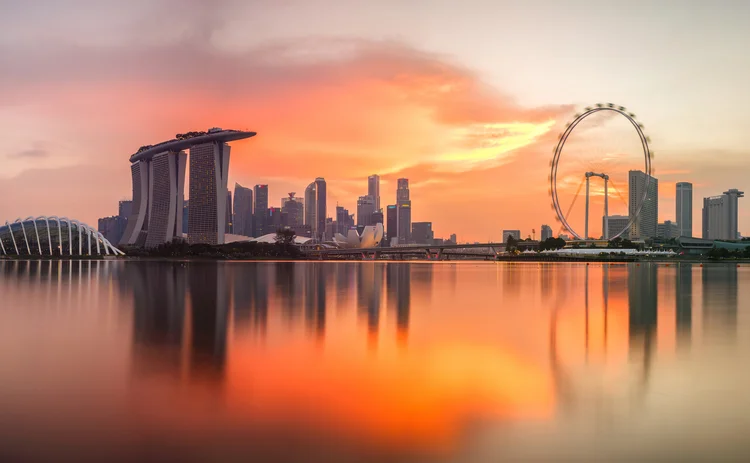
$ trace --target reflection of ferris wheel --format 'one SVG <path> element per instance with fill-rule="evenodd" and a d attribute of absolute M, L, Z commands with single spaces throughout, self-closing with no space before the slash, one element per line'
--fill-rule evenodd
<path fill-rule="evenodd" d="M 604 238 L 608 238 L 608 208 L 607 185 L 610 177 L 604 173 L 586 172 L 582 181 L 577 190 L 570 208 L 566 214 L 564 214 L 559 202 L 557 184 L 557 174 L 559 162 L 565 143 L 572 132 L 581 121 L 592 114 L 602 111 L 610 111 L 621 114 L 632 124 L 639 136 L 643 148 L 644 160 L 645 183 L 643 191 L 643 195 L 640 199 L 634 214 L 630 217 L 627 225 L 612 236 L 612 238 L 618 237 L 631 227 L 640 213 L 647 196 L 652 171 L 651 166 L 652 154 L 647 143 L 651 140 L 643 132 L 643 125 L 636 120 L 634 114 L 627 112 L 625 107 L 609 104 L 598 104 L 593 107 L 587 107 L 582 114 L 577 114 L 572 122 L 566 125 L 566 129 L 559 137 L 559 141 L 554 151 L 549 179 L 552 205 L 556 212 L 558 222 L 578 240 L 588 239 L 589 189 L 589 182 L 591 177 L 601 177 L 604 181 L 605 193 L 604 227 L 603 234 Z M 583 237 L 574 230 L 568 222 L 567 218 L 580 192 L 584 179 L 586 184 L 585 233 Z"/>

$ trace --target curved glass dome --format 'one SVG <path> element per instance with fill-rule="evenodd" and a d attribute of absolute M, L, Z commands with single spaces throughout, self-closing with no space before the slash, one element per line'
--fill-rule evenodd
<path fill-rule="evenodd" d="M 26 256 L 67 256 L 124 255 L 124 253 L 115 247 L 100 233 L 95 229 L 84 223 L 66 218 L 40 216 L 35 218 L 30 216 L 23 220 L 17 218 L 12 224 L 6 221 L 4 225 L 0 226 L 0 251 L 3 255 Z"/>

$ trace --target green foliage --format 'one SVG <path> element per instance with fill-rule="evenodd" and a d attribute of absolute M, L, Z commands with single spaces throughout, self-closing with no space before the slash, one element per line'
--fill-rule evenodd
<path fill-rule="evenodd" d="M 723 259 L 750 258 L 750 246 L 743 249 L 730 250 L 725 248 L 720 248 L 714 247 L 707 253 L 707 257 L 718 260 Z"/>
<path fill-rule="evenodd" d="M 515 237 L 511 235 L 511 236 L 508 237 L 506 244 L 506 250 L 510 252 L 515 250 L 518 242 Z"/>
<path fill-rule="evenodd" d="M 630 240 L 621 238 L 622 237 L 618 237 L 613 239 L 608 242 L 608 248 L 627 249 L 636 249 L 639 247 Z"/>
<path fill-rule="evenodd" d="M 299 258 L 302 254 L 296 246 L 279 243 L 240 242 L 221 245 L 195 244 L 191 245 L 182 240 L 176 240 L 163 244 L 155 248 L 145 248 L 133 247 L 124 249 L 128 257 L 185 258 L 235 259 L 272 258 Z"/>
<path fill-rule="evenodd" d="M 555 250 L 560 249 L 564 247 L 566 243 L 564 239 L 551 237 L 539 243 L 539 251 L 550 250 Z"/>

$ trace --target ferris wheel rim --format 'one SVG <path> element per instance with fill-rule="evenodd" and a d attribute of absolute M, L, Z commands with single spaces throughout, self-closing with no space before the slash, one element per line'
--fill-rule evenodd
<path fill-rule="evenodd" d="M 612 111 L 625 117 L 635 129 L 640 139 L 644 156 L 644 169 L 646 178 L 643 195 L 634 214 L 623 229 L 611 238 L 614 239 L 619 237 L 634 224 L 641 212 L 647 198 L 652 171 L 651 163 L 653 154 L 649 146 L 649 139 L 643 131 L 643 125 L 637 121 L 634 114 L 628 113 L 624 107 L 610 104 L 598 104 L 594 107 L 587 107 L 582 114 L 577 114 L 572 122 L 568 123 L 563 133 L 559 135 L 557 144 L 553 153 L 553 157 L 550 163 L 550 169 L 549 180 L 552 205 L 562 226 L 578 240 L 584 240 L 572 227 L 563 213 L 560 204 L 557 189 L 557 172 L 561 155 L 567 139 L 579 123 L 592 114 L 602 111 Z"/>

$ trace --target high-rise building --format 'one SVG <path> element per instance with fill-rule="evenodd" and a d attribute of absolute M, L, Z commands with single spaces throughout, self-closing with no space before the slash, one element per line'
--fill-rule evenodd
<path fill-rule="evenodd" d="M 223 244 L 225 240 L 226 217 L 228 212 L 226 208 L 227 186 L 230 155 L 230 146 L 223 142 L 219 141 L 190 146 L 190 205 L 188 241 L 192 244 L 196 243 L 215 244 Z"/>
<path fill-rule="evenodd" d="M 372 175 L 368 177 L 368 195 L 374 199 L 375 207 L 376 212 L 381 209 L 380 204 L 380 195 L 379 191 L 380 187 L 380 179 L 379 175 Z"/>
<path fill-rule="evenodd" d="M 456 244 L 457 244 L 457 235 L 455 234 L 451 234 L 449 240 L 451 243 Z"/>
<path fill-rule="evenodd" d="M 249 188 L 244 187 L 237 182 L 234 189 L 233 233 L 242 236 L 252 237 L 254 232 L 253 227 L 253 190 Z"/>
<path fill-rule="evenodd" d="M 397 179 L 397 190 L 396 194 L 397 200 L 397 235 L 399 244 L 409 244 L 411 240 L 411 204 L 408 179 L 404 178 Z"/>
<path fill-rule="evenodd" d="M 265 234 L 275 233 L 279 229 L 283 228 L 284 225 L 282 221 L 282 212 L 281 208 L 277 207 L 268 207 L 267 210 L 267 218 L 265 221 Z"/>
<path fill-rule="evenodd" d="M 359 196 L 357 204 L 357 226 L 365 226 L 372 225 L 372 216 L 376 210 L 375 200 L 372 196 L 368 195 L 364 196 Z"/>
<path fill-rule="evenodd" d="M 678 182 L 676 185 L 676 221 L 679 227 L 679 236 L 692 237 L 693 233 L 692 231 L 693 197 L 693 188 L 692 183 L 686 182 Z"/>
<path fill-rule="evenodd" d="M 336 225 L 332 218 L 326 218 L 325 225 L 325 229 L 323 239 L 324 241 L 328 241 L 332 240 L 335 232 L 335 229 Z"/>
<path fill-rule="evenodd" d="M 182 217 L 182 230 L 183 236 L 187 234 L 189 230 L 188 226 L 189 224 L 189 200 L 185 200 L 183 204 Z"/>
<path fill-rule="evenodd" d="M 386 225 L 387 226 L 386 233 L 387 240 L 385 241 L 388 243 L 392 242 L 393 238 L 397 238 L 398 234 L 398 224 L 397 205 L 388 205 L 386 209 L 386 218 L 387 222 Z"/>
<path fill-rule="evenodd" d="M 166 151 L 155 154 L 150 158 L 136 161 L 131 164 L 131 170 L 133 185 L 133 199 L 131 203 L 131 213 L 120 244 L 154 247 L 182 236 L 182 225 L 181 214 L 184 198 L 184 179 L 187 154 L 182 151 Z"/>
<path fill-rule="evenodd" d="M 674 222 L 668 220 L 664 222 L 657 225 L 657 237 L 665 239 L 678 238 L 680 235 L 680 229 L 678 224 Z"/>
<path fill-rule="evenodd" d="M 295 193 L 291 192 L 288 197 L 282 199 L 282 207 L 281 209 L 283 213 L 287 214 L 287 222 L 285 225 L 293 229 L 300 227 L 304 224 L 304 204 L 302 199 L 295 197 Z"/>
<path fill-rule="evenodd" d="M 413 243 L 418 244 L 430 245 L 433 244 L 434 235 L 431 222 L 414 222 L 412 225 L 411 240 Z"/>
<path fill-rule="evenodd" d="M 398 230 L 397 235 L 399 244 L 409 244 L 411 241 L 411 200 L 402 200 L 397 202 L 397 212 L 398 216 L 397 223 Z"/>
<path fill-rule="evenodd" d="M 658 180 L 654 177 L 648 175 L 641 171 L 630 170 L 629 173 L 629 216 L 632 218 L 641 206 L 640 213 L 631 227 L 630 234 L 631 238 L 652 238 L 656 236 L 658 219 Z M 644 203 L 644 192 L 646 195 Z"/>
<path fill-rule="evenodd" d="M 408 179 L 404 178 L 397 179 L 397 201 L 406 201 L 410 199 L 409 190 L 409 186 Z"/>
<path fill-rule="evenodd" d="M 317 228 L 317 186 L 315 182 L 311 182 L 306 188 L 304 201 L 305 205 L 305 224 L 310 226 L 313 233 L 313 236 Z"/>
<path fill-rule="evenodd" d="M 316 212 L 317 228 L 317 233 L 316 237 L 321 241 L 325 241 L 325 227 L 327 215 L 327 187 L 325 179 L 321 177 L 315 178 L 316 190 L 316 202 L 317 208 Z"/>
<path fill-rule="evenodd" d="M 722 193 L 722 195 L 704 198 L 704 204 L 702 213 L 703 217 L 703 230 L 702 237 L 705 239 L 722 240 L 736 240 L 738 236 L 738 199 L 744 196 L 744 192 L 735 189 L 731 189 Z"/>
<path fill-rule="evenodd" d="M 119 216 L 115 216 L 100 218 L 98 220 L 98 232 L 102 234 L 110 243 L 115 242 L 119 242 L 125 229 L 125 224 L 126 222 L 124 218 L 118 215 Z"/>
<path fill-rule="evenodd" d="M 611 240 L 618 234 L 622 232 L 619 236 L 626 239 L 630 237 L 629 231 L 624 229 L 628 226 L 629 216 L 621 215 L 610 215 L 606 217 L 602 217 L 602 230 L 606 229 L 604 225 L 606 219 L 608 223 L 607 229 L 608 233 L 604 239 Z"/>
<path fill-rule="evenodd" d="M 345 208 L 341 206 L 336 206 L 336 223 L 335 232 L 347 236 L 348 232 L 354 225 L 354 223 L 350 221 L 349 211 Z"/>
<path fill-rule="evenodd" d="M 541 241 L 544 241 L 548 239 L 553 237 L 553 233 L 552 228 L 548 225 L 543 224 L 541 227 L 541 238 L 540 236 Z"/>
<path fill-rule="evenodd" d="M 132 200 L 120 200 L 118 206 L 118 214 L 125 222 L 129 218 L 132 213 L 132 208 L 133 204 Z"/>
<path fill-rule="evenodd" d="M 265 234 L 270 233 L 267 220 L 268 218 L 268 184 L 259 184 L 254 186 L 254 196 L 255 200 L 253 225 L 254 227 L 254 236 L 259 237 Z"/>
<path fill-rule="evenodd" d="M 226 221 L 225 234 L 229 234 L 233 233 L 233 223 L 234 217 L 233 219 L 232 199 L 232 195 L 230 191 L 227 191 L 226 207 L 227 223 Z"/>
<path fill-rule="evenodd" d="M 370 221 L 371 225 L 375 225 L 379 223 L 384 225 L 384 216 L 382 210 L 379 210 L 372 213 Z"/>
<path fill-rule="evenodd" d="M 510 236 L 513 236 L 515 240 L 520 240 L 521 238 L 520 230 L 503 230 L 503 243 L 507 243 Z"/>

